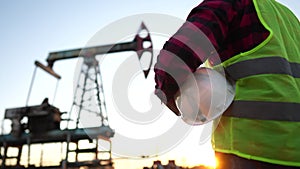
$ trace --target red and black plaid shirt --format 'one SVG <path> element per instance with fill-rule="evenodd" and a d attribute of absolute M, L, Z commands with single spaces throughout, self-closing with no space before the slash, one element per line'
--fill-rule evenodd
<path fill-rule="evenodd" d="M 217 61 L 213 57 L 212 53 L 217 52 L 220 61 L 224 61 L 239 53 L 247 51 L 251 49 L 266 39 L 269 33 L 262 25 L 259 20 L 252 0 L 205 0 L 193 9 L 187 18 L 187 22 L 166 42 L 157 59 L 154 70 L 155 72 L 155 77 L 156 87 L 155 93 L 164 103 L 173 97 L 178 90 L 178 86 L 183 83 L 190 72 L 194 72 L 209 56 L 212 62 Z M 201 36 L 202 31 L 206 36 Z M 210 44 L 206 43 L 209 39 Z"/>

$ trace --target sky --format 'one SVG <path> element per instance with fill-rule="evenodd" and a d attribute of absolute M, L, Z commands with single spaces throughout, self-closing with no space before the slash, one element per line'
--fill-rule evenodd
<path fill-rule="evenodd" d="M 45 64 L 49 52 L 80 48 L 90 44 L 97 45 L 109 44 L 118 41 L 130 41 L 129 33 L 136 32 L 141 21 L 144 21 L 150 32 L 153 28 L 153 46 L 155 50 L 154 56 L 162 46 L 164 42 L 180 25 L 193 7 L 201 2 L 197 0 L 181 1 L 177 0 L 151 1 L 141 1 L 125 0 L 109 1 L 89 0 L 85 1 L 79 0 L 46 0 L 42 1 L 32 0 L 19 1 L 15 0 L 0 0 L 0 46 L 1 52 L 0 89 L 1 93 L 0 102 L 0 119 L 4 117 L 5 109 L 9 108 L 40 104 L 45 97 L 49 97 L 50 103 L 64 111 L 69 111 L 72 103 L 74 81 L 78 67 L 78 59 L 71 59 L 55 63 L 54 70 L 60 74 L 62 78 L 57 85 L 57 80 L 40 69 L 37 69 L 32 89 L 28 98 L 29 89 L 35 67 L 33 62 L 37 60 Z M 134 140 L 139 139 L 158 138 L 171 130 L 177 123 L 187 129 L 180 140 L 171 143 L 174 145 L 160 150 L 158 145 L 153 145 L 155 150 L 145 150 L 145 154 L 138 155 L 133 159 L 121 159 L 124 152 L 117 150 L 116 156 L 120 159 L 115 161 L 115 168 L 122 168 L 122 164 L 134 168 L 143 168 L 140 166 L 150 166 L 153 160 L 161 159 L 165 163 L 170 159 L 175 159 L 178 164 L 187 165 L 194 165 L 202 163 L 210 163 L 213 154 L 208 140 L 202 143 L 200 136 L 206 126 L 188 127 L 178 122 L 178 118 L 166 109 L 161 110 L 156 119 L 140 124 L 136 121 L 130 121 L 129 116 L 117 110 L 113 96 L 115 76 L 121 71 L 122 65 L 128 61 L 137 63 L 128 65 L 138 68 L 138 64 L 131 53 L 108 55 L 102 58 L 100 67 L 102 75 L 110 125 L 119 135 L 126 136 Z M 133 108 L 140 112 L 151 109 L 150 100 L 159 101 L 151 98 L 154 87 L 154 74 L 152 70 L 147 79 L 142 78 L 141 74 L 135 76 L 129 87 L 117 86 L 128 90 L 128 97 Z M 295 0 L 279 1 L 285 4 L 300 18 L 300 1 Z M 4 133 L 9 131 L 9 121 L 1 122 Z M 149 159 L 138 159 L 142 155 L 156 156 Z M 123 27 L 117 24 L 128 21 L 129 24 Z M 161 32 L 156 26 L 166 29 Z M 134 145 L 131 149 L 138 149 Z M 120 147 L 117 139 L 116 144 Z"/>

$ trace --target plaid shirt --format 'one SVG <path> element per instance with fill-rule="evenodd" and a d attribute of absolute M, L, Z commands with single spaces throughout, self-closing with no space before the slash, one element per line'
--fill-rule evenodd
<path fill-rule="evenodd" d="M 154 69 L 156 86 L 155 94 L 165 103 L 171 99 L 173 99 L 180 86 L 185 80 L 188 74 L 195 71 L 207 58 L 213 65 L 226 60 L 237 54 L 247 51 L 251 49 L 266 39 L 269 33 L 263 26 L 259 20 L 252 0 L 205 0 L 192 10 L 187 18 L 187 20 L 173 36 L 166 42 L 157 59 Z"/>

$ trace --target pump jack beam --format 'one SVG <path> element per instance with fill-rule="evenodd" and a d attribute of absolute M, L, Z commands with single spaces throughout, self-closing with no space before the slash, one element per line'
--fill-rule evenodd
<path fill-rule="evenodd" d="M 36 60 L 35 65 L 41 68 L 55 77 L 59 79 L 60 79 L 60 76 L 52 69 L 55 61 L 75 58 L 80 57 L 94 57 L 101 54 L 112 53 L 128 51 L 134 51 L 138 54 L 138 59 L 140 60 L 144 52 L 149 52 L 151 53 L 149 67 L 145 70 L 143 70 L 146 79 L 150 71 L 153 60 L 153 50 L 152 41 L 149 32 L 144 23 L 142 23 L 133 41 L 129 42 L 120 43 L 107 45 L 98 46 L 82 48 L 68 50 L 66 51 L 62 51 L 54 52 L 50 53 L 46 61 L 49 65 L 45 66 L 41 63 L 37 61 Z M 140 34 L 142 31 L 146 31 L 147 35 L 142 37 L 141 38 Z M 148 45 L 144 44 L 148 43 Z"/>

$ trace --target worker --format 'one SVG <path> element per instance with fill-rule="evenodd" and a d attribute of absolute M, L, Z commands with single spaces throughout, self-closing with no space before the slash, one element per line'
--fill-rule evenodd
<path fill-rule="evenodd" d="M 300 24 L 296 16 L 286 7 L 275 0 L 204 0 L 190 12 L 185 23 L 177 31 L 165 44 L 159 54 L 154 68 L 155 76 L 155 93 L 167 107 L 177 115 L 181 114 L 176 106 L 175 101 L 181 86 L 189 74 L 195 72 L 199 66 L 205 62 L 210 63 L 213 68 L 224 68 L 227 77 L 235 82 L 235 96 L 233 102 L 222 115 L 217 127 L 212 135 L 212 145 L 219 162 L 218 169 L 280 169 L 300 168 L 300 46 Z M 211 46 L 207 43 L 206 39 L 210 42 Z M 205 39 L 201 33 L 205 35 Z"/>

